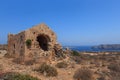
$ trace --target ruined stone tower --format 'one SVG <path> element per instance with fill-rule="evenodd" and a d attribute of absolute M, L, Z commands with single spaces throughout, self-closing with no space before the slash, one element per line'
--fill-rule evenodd
<path fill-rule="evenodd" d="M 42 24 L 35 26 L 27 30 L 21 32 L 17 34 L 8 34 L 8 54 L 13 56 L 17 58 L 17 57 L 21 57 L 21 56 L 28 59 L 36 57 L 39 58 L 45 56 L 53 56 L 55 51 L 55 47 L 57 46 L 61 46 L 57 43 L 57 38 L 55 33 L 46 25 L 45 24 Z"/>

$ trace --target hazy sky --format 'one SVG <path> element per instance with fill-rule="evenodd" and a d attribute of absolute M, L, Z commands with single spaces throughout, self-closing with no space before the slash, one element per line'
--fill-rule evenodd
<path fill-rule="evenodd" d="M 40 24 L 41 23 L 45 23 L 54 31 L 55 31 L 58 37 L 58 41 L 64 45 L 87 45 L 106 44 L 116 44 L 120 43 L 120 0 L 0 0 L 0 44 L 3 43 L 7 43 L 7 34 L 10 33 L 17 33 L 23 30 L 30 28 L 34 25 Z"/>

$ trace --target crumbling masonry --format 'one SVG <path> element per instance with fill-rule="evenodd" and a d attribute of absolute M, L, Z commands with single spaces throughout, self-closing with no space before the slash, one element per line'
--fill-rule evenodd
<path fill-rule="evenodd" d="M 40 59 L 44 57 L 47 57 L 47 59 L 50 58 L 54 57 L 56 51 L 61 49 L 61 46 L 58 44 L 56 35 L 48 26 L 44 24 L 40 24 L 40 25 L 35 26 L 27 30 L 21 32 L 17 34 L 8 34 L 8 54 L 15 57 L 16 58 L 22 57 L 27 60 L 37 58 L 35 59 Z M 28 41 L 30 42 L 27 42 Z M 30 45 L 27 45 L 28 44 Z"/>

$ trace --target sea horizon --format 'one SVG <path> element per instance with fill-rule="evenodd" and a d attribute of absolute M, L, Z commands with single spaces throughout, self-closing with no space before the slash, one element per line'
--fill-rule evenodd
<path fill-rule="evenodd" d="M 77 46 L 79 45 L 75 46 L 76 45 L 72 46 L 63 46 L 63 49 L 68 48 L 72 50 L 83 52 L 120 52 L 120 49 L 104 49 L 96 48 L 92 48 L 95 46 L 99 46 L 97 45 L 86 45 L 82 46 L 84 45 Z"/>

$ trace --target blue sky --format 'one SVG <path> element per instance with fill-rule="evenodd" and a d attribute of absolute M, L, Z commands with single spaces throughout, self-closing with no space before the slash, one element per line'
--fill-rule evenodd
<path fill-rule="evenodd" d="M 59 42 L 63 45 L 88 45 L 107 44 L 119 44 L 120 42 L 120 0 L 0 0 L 0 44 L 7 43 L 7 34 L 10 33 L 17 33 L 21 31 L 29 28 L 35 25 L 42 23 L 46 23 L 52 30 L 56 32 L 58 39 Z"/>

